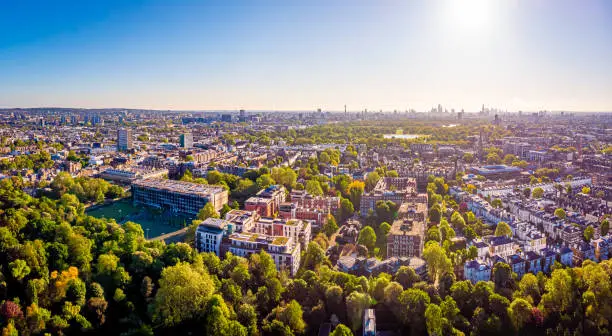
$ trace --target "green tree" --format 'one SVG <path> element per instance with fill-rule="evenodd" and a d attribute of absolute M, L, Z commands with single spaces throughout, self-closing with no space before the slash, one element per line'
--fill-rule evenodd
<path fill-rule="evenodd" d="M 351 203 L 349 199 L 343 198 L 342 197 L 340 204 L 340 221 L 342 222 L 352 216 L 355 211 L 353 204 Z"/>
<path fill-rule="evenodd" d="M 335 328 L 330 334 L 330 336 L 353 336 L 353 334 L 351 330 L 346 326 L 342 324 L 340 324 L 335 327 Z"/>
<path fill-rule="evenodd" d="M 427 333 L 430 335 L 442 335 L 443 324 L 446 319 L 442 317 L 442 310 L 438 305 L 434 304 L 429 304 L 426 309 L 424 315 L 426 322 Z"/>
<path fill-rule="evenodd" d="M 370 252 L 370 254 L 373 250 L 376 242 L 376 235 L 373 229 L 369 226 L 364 226 L 359 233 L 358 239 L 358 243 L 363 245 L 367 247 Z"/>
<path fill-rule="evenodd" d="M 331 237 L 339 228 L 334 217 L 332 215 L 328 215 L 328 218 L 327 223 L 325 223 L 323 227 L 323 231 L 327 237 Z"/>
<path fill-rule="evenodd" d="M 356 291 L 353 292 L 346 298 L 347 316 L 353 331 L 357 331 L 361 327 L 363 315 L 364 311 L 369 307 L 370 299 L 368 294 L 360 293 Z"/>
<path fill-rule="evenodd" d="M 357 181 L 352 181 L 348 186 L 348 195 L 351 202 L 358 210 L 360 207 L 362 194 L 364 193 L 365 187 L 365 183 L 361 181 L 355 180 Z"/>
<path fill-rule="evenodd" d="M 541 187 L 537 187 L 532 190 L 532 197 L 535 198 L 539 199 L 540 198 L 543 196 L 544 191 Z"/>
<path fill-rule="evenodd" d="M 316 180 L 308 180 L 305 186 L 305 190 L 310 194 L 316 196 L 322 196 L 323 194 L 323 190 L 322 190 L 320 182 Z"/>
<path fill-rule="evenodd" d="M 9 267 L 11 274 L 15 279 L 20 281 L 29 274 L 31 270 L 30 268 L 24 260 L 20 259 L 16 259 L 15 261 L 9 263 Z"/>
<path fill-rule="evenodd" d="M 266 174 L 259 176 L 256 180 L 257 188 L 260 189 L 264 189 L 274 184 L 275 184 L 275 182 L 273 178 L 272 178 L 270 174 Z"/>
<path fill-rule="evenodd" d="M 368 174 L 367 174 L 365 182 L 365 190 L 369 192 L 370 191 L 375 187 L 378 181 L 381 177 L 380 176 L 377 172 L 372 172 Z"/>
<path fill-rule="evenodd" d="M 206 272 L 195 270 L 190 264 L 184 263 L 178 263 L 177 265 L 168 267 L 163 269 L 159 283 L 159 288 L 156 294 L 153 305 L 153 320 L 158 323 L 168 326 L 176 325 L 184 321 L 197 317 L 204 309 L 207 302 L 214 290 L 214 283 Z"/>
<path fill-rule="evenodd" d="M 197 216 L 198 220 L 204 220 L 210 218 L 219 218 L 220 216 L 218 212 L 215 209 L 212 203 L 208 202 L 199 212 Z"/>
<path fill-rule="evenodd" d="M 566 213 L 564 209 L 562 208 L 558 208 L 554 211 L 554 215 L 559 218 L 561 219 L 565 219 L 566 217 Z"/>
<path fill-rule="evenodd" d="M 594 230 L 593 226 L 589 225 L 584 229 L 583 236 L 586 242 L 590 242 L 594 235 Z"/>
<path fill-rule="evenodd" d="M 607 235 L 609 231 L 610 226 L 609 221 L 608 219 L 604 219 L 601 223 L 600 228 L 600 234 L 603 236 Z"/>
<path fill-rule="evenodd" d="M 512 302 L 508 308 L 508 315 L 514 327 L 519 332 L 527 322 L 531 319 L 532 313 L 532 306 L 527 300 L 520 298 L 515 298 Z"/>
<path fill-rule="evenodd" d="M 434 282 L 435 286 L 437 286 L 439 280 L 444 273 L 452 272 L 452 265 L 451 260 L 447 257 L 445 252 L 439 244 L 439 243 L 431 241 L 427 244 L 423 252 L 423 258 L 427 264 L 427 268 L 430 279 Z"/>
<path fill-rule="evenodd" d="M 506 223 L 502 221 L 501 221 L 497 224 L 495 232 L 495 236 L 504 236 L 511 237 L 512 235 L 512 231 L 509 225 Z"/>

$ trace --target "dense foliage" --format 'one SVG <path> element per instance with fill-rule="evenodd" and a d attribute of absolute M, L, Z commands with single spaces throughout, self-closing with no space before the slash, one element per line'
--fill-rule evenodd
<path fill-rule="evenodd" d="M 33 198 L 22 192 L 18 178 L 0 180 L 0 327 L 5 335 L 50 333 L 55 334 L 73 334 L 92 333 L 114 335 L 188 334 L 193 333 L 212 335 L 295 335 L 316 333 L 320 324 L 332 320 L 340 323 L 333 335 L 351 335 L 359 332 L 364 309 L 375 307 L 379 325 L 414 335 L 429 333 L 438 335 L 461 334 L 609 334 L 612 319 L 611 292 L 612 263 L 608 261 L 597 264 L 588 261 L 581 267 L 566 270 L 556 265 L 551 275 L 526 275 L 519 281 L 503 263 L 494 267 L 494 281 L 473 285 L 466 281 L 456 281 L 449 261 L 438 242 L 429 242 L 425 254 L 432 283 L 423 281 L 411 268 L 403 267 L 395 274 L 381 274 L 375 277 L 355 276 L 333 270 L 325 254 L 325 236 L 318 236 L 303 252 L 301 268 L 294 279 L 277 270 L 271 257 L 263 252 L 244 258 L 228 254 L 223 260 L 210 253 L 199 254 L 186 243 L 166 245 L 162 242 L 146 241 L 141 226 L 129 222 L 121 226 L 111 220 L 93 218 L 84 214 L 84 206 L 75 194 L 65 192 L 52 198 Z M 362 236 L 365 245 L 376 244 L 375 231 Z M 451 227 L 439 229 L 450 236 Z M 454 226 L 462 220 L 450 218 Z"/>

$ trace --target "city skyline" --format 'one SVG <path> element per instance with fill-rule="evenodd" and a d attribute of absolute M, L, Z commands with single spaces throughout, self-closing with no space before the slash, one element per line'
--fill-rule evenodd
<path fill-rule="evenodd" d="M 226 4 L 164 1 L 132 2 L 109 1 L 92 5 L 69 1 L 58 4 L 30 1 L 8 4 L 0 14 L 0 29 L 12 33 L 0 36 L 0 107 L 71 107 L 94 108 L 114 107 L 171 110 L 322 110 L 343 111 L 345 103 L 351 111 L 407 110 L 427 111 L 439 104 L 454 110 L 478 111 L 482 105 L 510 111 L 560 110 L 565 111 L 612 111 L 612 3 L 604 1 L 471 1 L 387 2 L 375 7 L 365 2 L 310 2 L 299 5 L 282 5 L 273 1 Z"/>

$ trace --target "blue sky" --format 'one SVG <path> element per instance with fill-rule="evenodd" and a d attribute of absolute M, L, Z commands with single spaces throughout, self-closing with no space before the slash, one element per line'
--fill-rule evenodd
<path fill-rule="evenodd" d="M 428 109 L 438 104 L 451 108 L 475 111 L 483 104 L 510 110 L 563 110 L 612 111 L 612 1 L 527 0 L 339 1 L 113 1 L 52 1 L 2 0 L 0 4 L 0 107 L 60 106 L 177 109 L 222 109 L 309 110 L 313 109 L 342 110 L 345 103 L 352 110 Z"/>

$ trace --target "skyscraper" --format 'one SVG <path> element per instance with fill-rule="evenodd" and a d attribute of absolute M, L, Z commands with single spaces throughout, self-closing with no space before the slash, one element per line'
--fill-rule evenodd
<path fill-rule="evenodd" d="M 132 149 L 132 131 L 129 129 L 119 129 L 117 132 L 117 150 L 120 151 L 127 151 L 131 149 Z"/>
<path fill-rule="evenodd" d="M 193 137 L 192 133 L 184 133 L 179 136 L 180 147 L 185 148 L 192 148 L 193 146 Z"/>

